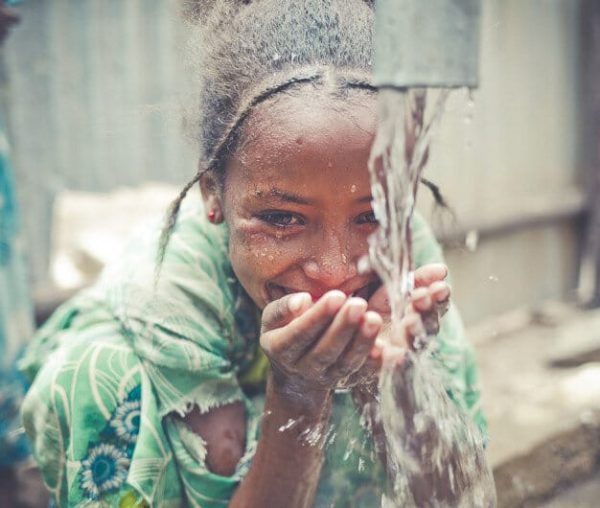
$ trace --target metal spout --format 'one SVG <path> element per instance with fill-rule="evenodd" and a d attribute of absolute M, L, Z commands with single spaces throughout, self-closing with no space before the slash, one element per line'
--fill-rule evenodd
<path fill-rule="evenodd" d="M 478 83 L 479 27 L 480 22 L 481 0 L 377 0 L 376 6 L 374 71 L 375 86 L 381 87 L 408 88 L 417 87 L 476 87 Z"/>

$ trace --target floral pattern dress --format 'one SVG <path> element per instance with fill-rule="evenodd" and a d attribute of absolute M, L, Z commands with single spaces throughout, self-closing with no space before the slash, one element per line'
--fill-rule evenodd
<path fill-rule="evenodd" d="M 182 210 L 157 283 L 155 279 L 155 256 L 160 226 L 150 227 L 134 240 L 115 265 L 109 266 L 96 286 L 63 305 L 38 333 L 21 366 L 34 381 L 24 403 L 23 418 L 38 464 L 58 506 L 187 506 L 208 508 L 225 506 L 250 466 L 259 435 L 268 362 L 258 347 L 259 313 L 236 280 L 228 260 L 227 230 L 208 223 L 200 205 L 189 202 Z M 333 417 L 326 438 L 326 457 L 315 506 L 368 507 L 378 505 L 385 477 L 347 393 L 335 397 Z M 196 404 L 202 412 L 235 401 L 244 402 L 247 418 L 246 450 L 233 475 L 227 478 L 213 473 L 205 465 L 206 444 L 177 417 Z M 444 319 L 438 339 L 440 366 L 453 399 L 485 430 L 485 423 L 480 410 L 472 348 L 468 346 L 458 314 L 452 308 Z M 416 264 L 441 260 L 441 251 L 426 224 L 418 216 L 413 225 Z"/>

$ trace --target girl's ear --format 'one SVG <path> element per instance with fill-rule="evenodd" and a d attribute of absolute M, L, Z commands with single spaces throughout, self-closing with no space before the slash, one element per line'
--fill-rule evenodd
<path fill-rule="evenodd" d="M 206 213 L 210 222 L 215 224 L 219 224 L 223 222 L 224 218 L 220 193 L 218 184 L 212 172 L 204 172 L 200 177 L 200 187 Z"/>

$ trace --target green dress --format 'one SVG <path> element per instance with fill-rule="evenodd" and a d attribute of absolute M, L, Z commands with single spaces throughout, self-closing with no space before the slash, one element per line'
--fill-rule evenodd
<path fill-rule="evenodd" d="M 259 435 L 264 393 L 261 389 L 269 364 L 258 348 L 258 312 L 234 277 L 227 253 L 227 232 L 224 226 L 209 225 L 199 204 L 189 204 L 182 209 L 156 288 L 154 284 L 155 256 L 160 224 L 150 227 L 131 243 L 117 263 L 107 268 L 97 284 L 62 306 L 38 333 L 21 366 L 33 381 L 23 406 L 23 422 L 44 478 L 58 506 L 161 506 L 224 507 L 251 464 Z M 361 428 L 348 394 L 336 394 L 331 424 L 327 431 L 326 458 L 317 494 L 316 506 L 378 506 L 385 476 L 372 451 L 367 433 Z M 205 464 L 206 444 L 174 415 L 196 404 L 202 412 L 235 401 L 244 401 L 247 415 L 247 440 L 245 453 L 231 478 L 209 472 Z M 465 342 L 463 328 L 455 310 L 451 309 L 444 319 L 439 337 L 439 357 L 450 395 L 485 430 L 480 408 L 472 349 Z M 413 223 L 416 265 L 441 260 L 441 251 L 424 221 L 417 217 Z"/>

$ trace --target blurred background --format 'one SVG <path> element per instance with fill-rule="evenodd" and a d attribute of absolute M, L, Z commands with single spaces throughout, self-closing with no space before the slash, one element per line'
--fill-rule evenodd
<path fill-rule="evenodd" d="M 425 174 L 439 186 L 452 211 L 435 210 L 426 190 L 421 191 L 419 206 L 446 246 L 455 296 L 477 350 L 491 435 L 490 456 L 495 468 L 500 506 L 596 506 L 600 480 L 600 314 L 594 309 L 600 301 L 600 3 L 596 0 L 487 0 L 483 2 L 480 88 L 472 92 L 458 90 L 451 95 Z M 167 204 L 197 169 L 194 142 L 185 138 L 182 112 L 192 95 L 182 54 L 186 38 L 179 0 L 28 0 L 17 7 L 23 18 L 2 48 L 0 67 L 1 104 L 11 150 L 37 324 L 70 293 L 91 283 L 137 223 L 164 213 Z"/>

